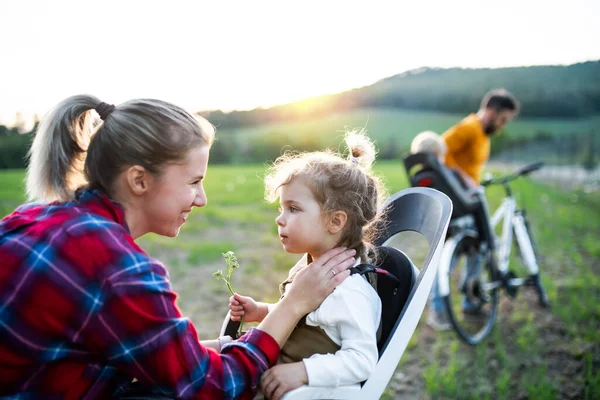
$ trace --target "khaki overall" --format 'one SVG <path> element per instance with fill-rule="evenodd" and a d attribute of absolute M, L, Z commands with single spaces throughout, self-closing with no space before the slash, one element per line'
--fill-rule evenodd
<path fill-rule="evenodd" d="M 324 330 L 316 326 L 311 326 L 306 324 L 306 315 L 298 323 L 296 327 L 282 348 L 278 359 L 277 364 L 298 362 L 315 354 L 335 354 L 341 347 L 331 340 Z M 287 279 L 279 285 L 281 297 L 285 295 L 286 286 L 292 282 L 296 273 L 307 265 L 307 263 L 312 261 L 308 254 L 305 258 L 307 262 L 299 265 L 291 270 Z"/>

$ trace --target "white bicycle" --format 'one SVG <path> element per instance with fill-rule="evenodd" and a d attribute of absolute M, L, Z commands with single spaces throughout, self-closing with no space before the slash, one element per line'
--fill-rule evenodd
<path fill-rule="evenodd" d="M 540 280 L 537 249 L 530 227 L 525 210 L 518 207 L 509 183 L 542 167 L 543 163 L 537 163 L 526 166 L 513 174 L 497 178 L 488 179 L 481 183 L 482 186 L 503 185 L 506 196 L 490 218 L 491 235 L 495 241 L 491 246 L 480 239 L 472 216 L 459 217 L 451 222 L 448 230 L 449 234 L 444 246 L 438 272 L 439 294 L 444 300 L 452 326 L 463 340 L 469 344 L 474 345 L 482 341 L 492 330 L 497 312 L 499 291 L 503 287 L 507 294 L 514 298 L 520 286 L 533 286 L 537 292 L 540 304 L 546 308 L 549 304 L 546 292 Z M 513 242 L 519 247 L 522 260 L 530 275 L 520 279 L 509 267 L 510 254 Z M 479 195 L 487 216 L 485 197 L 482 190 Z M 501 236 L 497 236 L 494 231 L 502 221 Z"/>

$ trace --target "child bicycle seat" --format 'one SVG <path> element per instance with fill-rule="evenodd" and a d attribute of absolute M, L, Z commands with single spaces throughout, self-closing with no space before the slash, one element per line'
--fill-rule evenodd
<path fill-rule="evenodd" d="M 403 161 L 411 187 L 429 187 L 440 191 L 448 196 L 453 204 L 453 210 L 452 219 L 458 218 L 471 213 L 476 210 L 480 202 L 466 186 L 458 175 L 450 168 L 440 163 L 438 159 L 434 154 L 428 153 L 416 153 L 405 157 Z"/>
<path fill-rule="evenodd" d="M 394 327 L 407 301 L 416 279 L 419 272 L 406 254 L 399 250 L 392 247 L 380 246 L 375 249 L 377 254 L 376 261 L 376 265 L 366 264 L 361 264 L 355 267 L 350 268 L 351 275 L 356 274 L 364 275 L 377 274 L 376 289 L 382 303 L 381 328 L 381 334 L 377 343 L 380 356 L 388 338 Z"/>

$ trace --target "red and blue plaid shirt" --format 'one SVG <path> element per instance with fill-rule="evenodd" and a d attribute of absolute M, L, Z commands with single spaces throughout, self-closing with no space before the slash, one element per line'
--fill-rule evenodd
<path fill-rule="evenodd" d="M 254 328 L 236 343 L 225 346 L 221 354 L 200 345 L 194 325 L 180 314 L 164 265 L 150 257 L 135 244 L 126 224 L 122 207 L 100 192 L 87 190 L 73 202 L 23 206 L 0 221 L 0 397 L 8 396 L 12 399 L 102 399 L 115 397 L 129 385 L 133 378 L 161 389 L 170 396 L 188 399 L 252 398 L 257 389 L 260 375 L 276 361 L 280 349 L 272 336 Z"/>

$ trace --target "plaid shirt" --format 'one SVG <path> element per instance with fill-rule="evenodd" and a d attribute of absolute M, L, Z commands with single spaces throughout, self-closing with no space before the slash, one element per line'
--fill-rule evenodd
<path fill-rule="evenodd" d="M 257 389 L 260 375 L 276 361 L 280 349 L 272 336 L 254 328 L 236 343 L 225 346 L 221 354 L 200 345 L 194 325 L 181 315 L 164 266 L 150 257 L 136 245 L 126 224 L 122 207 L 98 191 L 84 191 L 75 202 L 44 205 L 24 205 L 0 221 L 0 397 L 8 396 L 12 399 L 105 399 L 120 394 L 135 377 L 139 382 L 151 384 L 173 397 L 191 399 L 252 398 Z"/>

